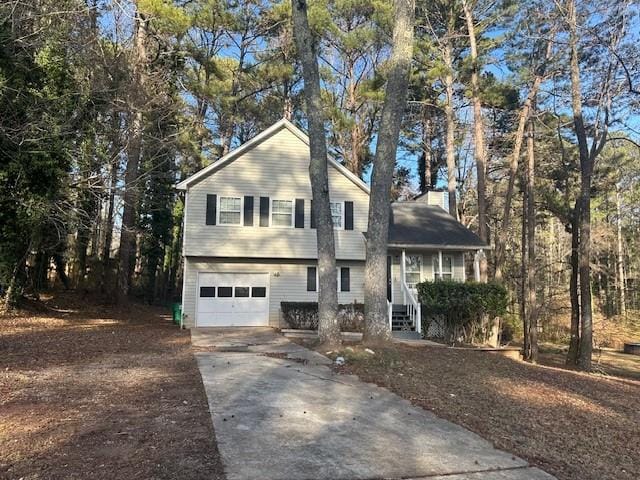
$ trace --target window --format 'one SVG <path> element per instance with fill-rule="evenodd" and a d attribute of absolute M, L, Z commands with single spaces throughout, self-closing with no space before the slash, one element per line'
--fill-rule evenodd
<path fill-rule="evenodd" d="M 262 298 L 266 297 L 266 287 L 252 287 L 251 296 L 255 298 L 258 298 L 256 297 Z"/>
<path fill-rule="evenodd" d="M 453 277 L 453 257 L 449 255 L 442 255 L 442 261 L 441 278 L 444 280 L 451 280 Z"/>
<path fill-rule="evenodd" d="M 289 227 L 293 226 L 293 200 L 272 200 L 272 211 L 271 222 L 272 226 L 285 226 Z"/>
<path fill-rule="evenodd" d="M 433 265 L 434 279 L 439 280 L 453 280 L 453 256 L 449 255 L 433 254 Z M 440 259 L 442 259 L 442 263 L 440 266 Z"/>
<path fill-rule="evenodd" d="M 330 204 L 332 217 L 333 221 L 334 228 L 342 228 L 343 224 L 343 202 L 331 202 Z"/>
<path fill-rule="evenodd" d="M 241 225 L 241 198 L 237 197 L 220 197 L 219 225 Z"/>
<path fill-rule="evenodd" d="M 215 295 L 216 287 L 200 287 L 200 297 L 203 298 L 210 298 L 215 297 Z"/>
<path fill-rule="evenodd" d="M 405 282 L 409 288 L 415 288 L 417 284 L 421 281 L 422 259 L 422 255 L 406 255 L 405 260 Z"/>
<path fill-rule="evenodd" d="M 218 291 L 217 291 L 219 299 L 220 298 L 227 298 L 232 297 L 233 289 L 233 288 L 229 286 L 230 287 L 218 287 Z"/>
<path fill-rule="evenodd" d="M 235 297 L 240 297 L 244 298 L 245 297 L 249 297 L 249 293 L 250 289 L 249 287 L 235 287 Z"/>
<path fill-rule="evenodd" d="M 316 291 L 317 287 L 317 268 L 315 267 L 307 267 L 307 291 L 312 291 L 310 292 Z"/>

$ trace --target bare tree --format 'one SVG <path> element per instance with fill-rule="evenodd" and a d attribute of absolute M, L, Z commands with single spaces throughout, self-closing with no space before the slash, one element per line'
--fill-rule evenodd
<path fill-rule="evenodd" d="M 455 152 L 455 134 L 456 124 L 454 108 L 454 85 L 453 42 L 453 38 L 455 27 L 455 19 L 452 7 L 449 11 L 449 17 L 447 20 L 447 34 L 443 40 L 443 61 L 447 70 L 444 76 L 445 96 L 446 137 L 445 144 L 447 172 L 447 184 L 448 192 L 449 212 L 454 218 L 458 219 L 457 202 L 456 194 L 457 192 L 457 170 Z"/>
<path fill-rule="evenodd" d="M 122 224 L 120 240 L 118 282 L 120 299 L 129 294 L 132 269 L 132 259 L 136 249 L 135 245 L 136 239 L 134 228 L 136 219 L 136 209 L 138 193 L 137 179 L 142 147 L 143 121 L 142 102 L 140 98 L 143 94 L 145 86 L 146 43 L 147 33 L 147 21 L 142 13 L 136 7 L 134 32 L 133 65 L 133 83 L 129 98 L 129 104 L 131 108 L 128 118 L 128 137 L 127 160 L 124 176 L 124 184 Z"/>
<path fill-rule="evenodd" d="M 551 59 L 553 54 L 553 38 L 554 30 L 547 37 L 544 58 L 534 68 L 535 73 L 528 93 L 518 115 L 518 119 L 517 128 L 515 133 L 514 146 L 511 155 L 509 166 L 509 177 L 500 231 L 496 237 L 497 239 L 495 257 L 495 276 L 496 280 L 502 280 L 502 270 L 505 258 L 505 246 L 510 225 L 511 215 L 511 209 L 521 150 L 525 131 L 525 127 L 530 117 L 533 101 L 537 94 L 541 84 L 546 75 L 547 66 Z"/>
<path fill-rule="evenodd" d="M 525 340 L 524 359 L 537 363 L 538 354 L 537 327 L 536 267 L 536 250 L 535 239 L 536 219 L 535 196 L 535 161 L 533 120 L 529 120 L 529 130 L 527 136 L 527 163 L 525 171 L 525 188 L 523 216 L 523 266 L 524 274 L 522 280 L 525 287 L 523 292 L 524 332 Z"/>
<path fill-rule="evenodd" d="M 389 71 L 373 167 L 369 208 L 365 273 L 365 312 L 366 320 L 364 336 L 365 343 L 377 343 L 388 340 L 391 334 L 388 322 L 386 299 L 387 250 L 392 180 L 402 118 L 405 110 L 410 68 L 413 52 L 415 8 L 415 0 L 395 0 L 394 5 L 394 24 L 392 50 L 389 66 Z"/>
<path fill-rule="evenodd" d="M 471 92 L 474 121 L 474 129 L 473 134 L 477 181 L 478 236 L 485 242 L 489 244 L 487 218 L 486 185 L 487 157 L 484 139 L 484 126 L 480 93 L 480 70 L 473 7 L 468 0 L 463 0 L 463 7 L 469 38 L 471 66 Z M 480 275 L 482 282 L 487 280 L 487 259 L 483 255 L 480 264 Z"/>
<path fill-rule="evenodd" d="M 303 68 L 304 94 L 306 103 L 310 144 L 310 160 L 309 171 L 312 190 L 314 216 L 317 220 L 316 224 L 319 282 L 318 306 L 319 314 L 318 332 L 320 341 L 324 344 L 339 344 L 341 339 L 337 317 L 337 281 L 333 222 L 331 213 L 327 164 L 327 153 L 317 56 L 317 45 L 309 26 L 307 14 L 307 0 L 292 0 L 292 13 L 294 28 L 294 35 L 299 58 Z"/>

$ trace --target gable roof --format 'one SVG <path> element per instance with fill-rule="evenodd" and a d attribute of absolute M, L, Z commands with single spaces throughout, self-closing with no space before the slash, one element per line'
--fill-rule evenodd
<path fill-rule="evenodd" d="M 455 219 L 439 206 L 431 205 L 418 201 L 392 202 L 390 220 L 388 246 L 448 249 L 462 249 L 473 250 L 490 248 L 473 232 Z"/>
<path fill-rule="evenodd" d="M 285 118 L 283 118 L 251 139 L 225 155 L 216 161 L 177 184 L 176 188 L 180 190 L 186 190 L 189 186 L 210 174 L 222 168 L 240 156 L 245 152 L 253 148 L 284 128 L 288 130 L 309 147 L 309 139 L 307 135 Z M 334 159 L 329 156 L 328 163 L 368 194 L 370 189 L 367 184 Z"/>

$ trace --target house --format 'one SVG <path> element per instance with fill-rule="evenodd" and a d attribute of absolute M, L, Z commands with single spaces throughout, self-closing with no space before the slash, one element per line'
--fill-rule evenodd
<path fill-rule="evenodd" d="M 317 255 L 315 222 L 311 207 L 311 187 L 308 175 L 309 157 L 309 138 L 290 122 L 283 119 L 210 165 L 178 184 L 177 188 L 185 192 L 184 241 L 183 319 L 186 327 L 223 326 L 264 326 L 283 327 L 280 305 L 282 301 L 299 302 L 317 301 Z M 418 198 L 414 201 L 393 203 L 389 237 L 388 276 L 388 294 L 389 316 L 403 320 L 401 327 L 420 330 L 419 314 L 415 286 L 420 281 L 439 278 L 465 281 L 464 255 L 487 247 L 480 239 L 436 204 L 444 201 L 441 194 Z M 368 219 L 369 189 L 367 184 L 331 158 L 329 164 L 329 186 L 335 233 L 338 285 L 339 303 L 363 303 L 366 232 Z"/>

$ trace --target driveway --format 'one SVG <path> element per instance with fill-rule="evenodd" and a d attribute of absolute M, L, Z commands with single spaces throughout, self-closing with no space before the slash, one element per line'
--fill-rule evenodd
<path fill-rule="evenodd" d="M 552 476 L 528 465 L 526 461 L 496 449 L 478 435 L 416 407 L 385 389 L 359 381 L 356 377 L 333 374 L 328 359 L 289 341 L 269 329 L 225 329 L 192 329 L 192 345 L 211 351 L 199 352 L 196 356 L 207 395 L 218 446 L 229 480 L 251 479 L 272 480 L 311 480 L 410 479 L 427 478 L 443 480 L 553 480 Z"/>

